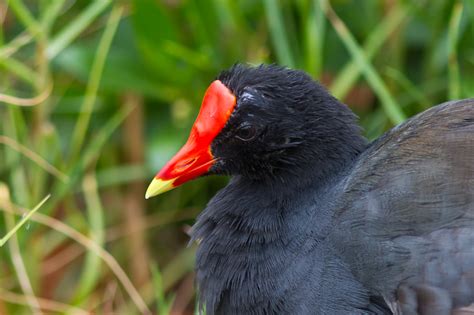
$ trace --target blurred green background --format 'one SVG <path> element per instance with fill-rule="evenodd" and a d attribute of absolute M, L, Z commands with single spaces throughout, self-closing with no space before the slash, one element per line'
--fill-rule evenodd
<path fill-rule="evenodd" d="M 136 314 L 150 312 L 160 314 L 192 314 L 194 310 L 193 264 L 194 246 L 187 247 L 187 231 L 206 203 L 228 179 L 212 177 L 199 179 L 151 200 L 144 201 L 144 189 L 157 171 L 183 144 L 198 110 L 203 92 L 219 71 L 237 62 L 256 64 L 273 62 L 304 70 L 320 81 L 359 115 L 367 136 L 372 140 L 401 121 L 433 105 L 449 100 L 474 96 L 474 2 L 457 0 L 404 1 L 388 0 L 281 1 L 265 0 L 137 0 L 133 1 L 35 0 L 0 0 L 0 238 L 10 232 L 9 239 L 0 249 L 0 314 Z M 16 231 L 14 226 L 49 193 L 52 197 Z"/>

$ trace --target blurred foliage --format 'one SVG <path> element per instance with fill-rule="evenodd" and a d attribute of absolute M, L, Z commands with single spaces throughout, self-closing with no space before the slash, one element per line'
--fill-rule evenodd
<path fill-rule="evenodd" d="M 474 3 L 468 0 L 399 1 L 391 0 L 280 0 L 199 0 L 145 0 L 123 1 L 99 0 L 1 0 L 0 9 L 0 238 L 11 231 L 24 213 L 33 208 L 49 193 L 52 197 L 0 249 L 0 314 L 59 313 L 96 314 L 173 313 L 194 313 L 193 265 L 194 247 L 187 247 L 187 229 L 212 195 L 227 182 L 225 178 L 202 178 L 150 201 L 143 201 L 145 186 L 154 174 L 181 146 L 198 111 L 203 92 L 219 71 L 237 62 L 256 64 L 274 62 L 307 71 L 357 112 L 369 138 L 375 138 L 395 124 L 431 106 L 450 99 L 466 98 L 474 96 Z"/>

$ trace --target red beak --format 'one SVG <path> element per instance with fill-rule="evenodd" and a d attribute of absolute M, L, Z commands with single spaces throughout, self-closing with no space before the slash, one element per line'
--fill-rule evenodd
<path fill-rule="evenodd" d="M 145 198 L 149 198 L 174 188 L 190 180 L 208 172 L 215 161 L 211 151 L 211 143 L 223 128 L 231 115 L 236 103 L 236 98 L 230 90 L 220 81 L 216 79 L 209 87 L 205 93 L 199 114 L 193 126 L 189 137 L 186 143 L 179 151 L 161 170 L 155 177 L 149 186 L 147 190 Z"/>

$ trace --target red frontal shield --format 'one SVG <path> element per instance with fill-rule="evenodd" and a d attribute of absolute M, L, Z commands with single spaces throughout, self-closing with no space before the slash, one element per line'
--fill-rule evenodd
<path fill-rule="evenodd" d="M 199 114 L 191 130 L 190 135 L 186 143 L 178 152 L 161 170 L 156 176 L 148 188 L 146 194 L 146 199 L 171 189 L 203 174 L 209 170 L 214 162 L 214 158 L 211 151 L 211 143 L 223 128 L 231 115 L 236 103 L 236 98 L 230 90 L 220 81 L 216 79 L 209 87 L 205 93 Z"/>

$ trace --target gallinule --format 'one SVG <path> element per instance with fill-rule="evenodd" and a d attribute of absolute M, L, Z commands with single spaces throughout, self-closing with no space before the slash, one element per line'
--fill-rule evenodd
<path fill-rule="evenodd" d="M 228 185 L 216 194 L 198 218 L 192 232 L 192 239 L 199 243 L 196 262 L 197 280 L 200 303 L 205 306 L 207 314 L 446 314 L 474 303 L 474 99 L 447 102 L 420 113 L 369 144 L 362 134 L 355 115 L 304 72 L 273 65 L 251 67 L 237 65 L 220 74 L 207 90 L 199 114 L 186 144 L 155 177 L 146 194 L 147 199 L 201 175 L 224 174 L 232 176 Z"/>

